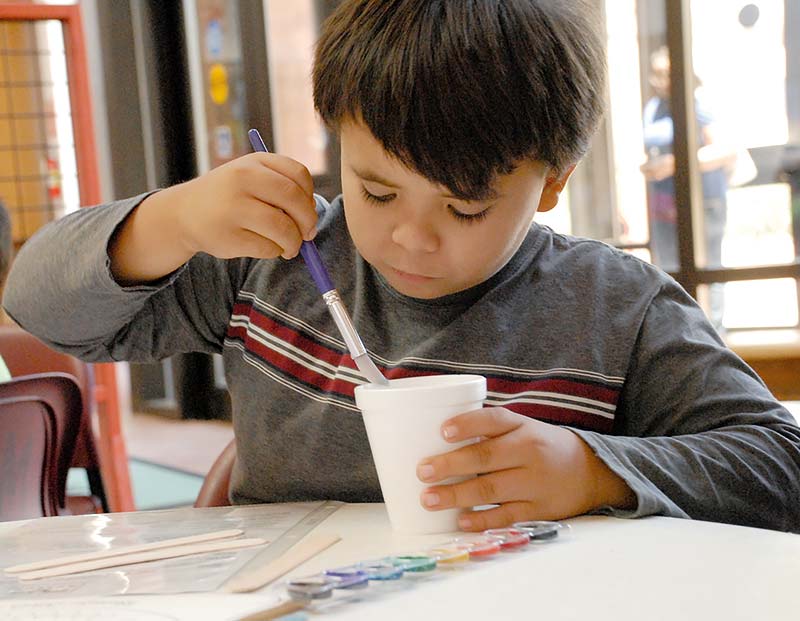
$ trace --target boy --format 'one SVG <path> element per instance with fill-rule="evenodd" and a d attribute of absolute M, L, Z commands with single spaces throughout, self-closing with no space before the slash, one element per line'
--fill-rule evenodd
<path fill-rule="evenodd" d="M 231 497 L 236 503 L 331 499 L 360 502 L 382 499 L 364 428 L 352 397 L 355 384 L 362 382 L 301 260 L 292 260 L 303 239 L 314 239 L 372 357 L 390 378 L 421 374 L 465 372 L 487 375 L 490 407 L 451 418 L 441 431 L 451 441 L 481 436 L 482 442 L 422 461 L 416 475 L 430 485 L 420 500 L 429 510 L 463 506 L 461 528 L 474 531 L 529 519 L 558 519 L 596 510 L 626 517 L 661 514 L 800 531 L 800 430 L 749 368 L 725 348 L 695 303 L 675 282 L 651 266 L 598 242 L 562 236 L 530 222 L 536 210 L 551 210 L 599 120 L 605 72 L 598 28 L 582 2 L 534 0 L 435 1 L 401 0 L 346 0 L 324 26 L 314 65 L 314 105 L 341 140 L 343 195 L 329 204 L 313 195 L 312 179 L 304 166 L 279 155 L 252 153 L 179 186 L 73 214 L 41 231 L 18 256 L 4 303 L 12 317 L 49 343 L 90 360 L 151 360 L 190 349 L 224 354 L 238 450 Z M 458 485 L 436 485 L 446 477 L 471 473 L 483 475 Z M 487 503 L 496 507 L 475 513 L 467 508 Z"/>

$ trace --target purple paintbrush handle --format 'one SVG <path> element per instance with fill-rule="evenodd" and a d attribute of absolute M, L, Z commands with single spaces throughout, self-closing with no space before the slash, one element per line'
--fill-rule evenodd
<path fill-rule="evenodd" d="M 323 264 L 317 248 L 312 241 L 304 241 L 301 245 L 300 252 L 315 283 L 320 293 L 323 294 L 334 289 L 334 286 L 326 269 Z"/>
<path fill-rule="evenodd" d="M 322 261 L 318 251 L 313 242 L 309 241 L 303 241 L 301 247 L 301 254 L 313 279 L 318 290 L 322 294 L 334 289 L 331 279 Z M 257 129 L 250 129 L 248 132 L 248 138 L 254 150 L 260 152 L 269 152 Z"/>

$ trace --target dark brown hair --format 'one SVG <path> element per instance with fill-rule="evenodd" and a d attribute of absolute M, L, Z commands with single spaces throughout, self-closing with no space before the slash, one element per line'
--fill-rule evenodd
<path fill-rule="evenodd" d="M 335 131 L 343 121 L 362 120 L 386 150 L 411 169 L 465 199 L 484 197 L 496 174 L 507 174 L 523 159 L 539 160 L 560 172 L 583 156 L 601 115 L 605 77 L 604 48 L 597 19 L 584 0 L 345 0 L 325 22 L 316 50 L 313 74 L 314 103 L 324 122 Z"/>

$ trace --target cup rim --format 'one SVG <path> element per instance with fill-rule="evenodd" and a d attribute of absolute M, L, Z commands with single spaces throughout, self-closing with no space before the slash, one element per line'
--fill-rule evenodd
<path fill-rule="evenodd" d="M 390 380 L 388 386 L 379 384 L 369 383 L 357 386 L 354 390 L 364 392 L 408 392 L 412 391 L 417 392 L 421 390 L 434 391 L 477 383 L 486 383 L 486 377 L 475 374 L 437 374 L 431 375 L 408 377 Z"/>
<path fill-rule="evenodd" d="M 452 403 L 453 393 L 457 395 L 462 404 L 486 399 L 486 377 L 474 374 L 443 374 L 411 377 L 391 380 L 389 386 L 370 384 L 364 384 L 356 387 L 354 392 L 357 407 L 362 410 L 397 403 L 398 398 L 405 401 L 407 405 L 415 404 L 433 406 Z"/>

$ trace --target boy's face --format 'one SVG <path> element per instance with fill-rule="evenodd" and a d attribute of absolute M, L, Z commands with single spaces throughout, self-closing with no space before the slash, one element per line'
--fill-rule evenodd
<path fill-rule="evenodd" d="M 454 198 L 447 189 L 437 185 L 409 169 L 388 154 L 363 123 L 346 122 L 341 127 L 342 179 L 345 211 L 349 232 L 359 252 L 398 292 L 415 298 L 430 299 L 465 290 L 486 280 L 502 268 L 519 248 L 537 210 L 545 211 L 554 207 L 571 170 L 560 178 L 546 178 L 547 166 L 537 162 L 523 162 L 510 174 L 497 177 L 492 189 L 494 196 L 486 200 L 466 201 Z"/>

